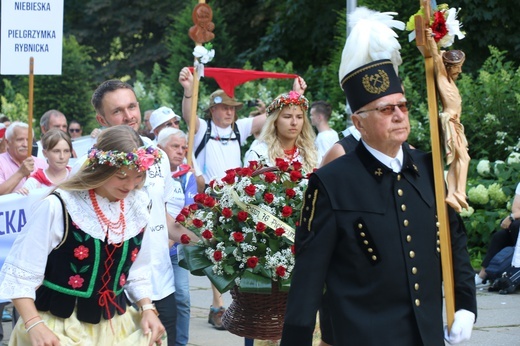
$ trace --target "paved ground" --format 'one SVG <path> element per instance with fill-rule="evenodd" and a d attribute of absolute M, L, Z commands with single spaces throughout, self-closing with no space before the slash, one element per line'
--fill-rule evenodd
<path fill-rule="evenodd" d="M 520 346 L 520 291 L 514 294 L 502 295 L 487 292 L 487 289 L 478 289 L 478 302 L 479 314 L 477 322 L 474 328 L 471 341 L 463 344 L 470 346 Z M 244 339 L 225 331 L 217 330 L 207 323 L 208 312 L 211 301 L 211 291 L 209 287 L 209 281 L 204 277 L 191 276 L 190 279 L 192 307 L 192 313 L 189 346 L 244 346 Z M 11 329 L 11 323 L 3 323 L 5 334 L 4 345 L 6 345 Z M 231 299 L 228 292 L 224 296 L 226 305 L 230 303 Z"/>

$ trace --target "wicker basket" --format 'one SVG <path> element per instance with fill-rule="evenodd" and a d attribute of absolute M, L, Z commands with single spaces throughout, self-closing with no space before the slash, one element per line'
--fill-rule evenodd
<path fill-rule="evenodd" d="M 230 292 L 233 299 L 232 303 L 224 313 L 222 317 L 223 326 L 230 332 L 236 335 L 252 339 L 265 340 L 276 340 L 281 339 L 288 292 L 279 292 L 277 284 L 273 284 L 272 294 L 241 293 L 236 285 Z"/>

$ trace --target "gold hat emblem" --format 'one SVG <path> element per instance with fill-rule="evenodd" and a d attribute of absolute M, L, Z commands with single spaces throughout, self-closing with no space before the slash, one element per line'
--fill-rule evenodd
<path fill-rule="evenodd" d="M 370 75 L 365 75 L 362 80 L 363 85 L 366 91 L 373 94 L 380 94 L 386 91 L 390 86 L 390 80 L 388 74 L 383 70 L 378 70 L 377 73 Z"/>

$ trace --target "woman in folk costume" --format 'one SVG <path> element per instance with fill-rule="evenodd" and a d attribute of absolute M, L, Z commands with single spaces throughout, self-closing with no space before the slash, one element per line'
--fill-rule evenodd
<path fill-rule="evenodd" d="M 11 335 L 10 345 L 148 345 L 161 342 L 165 329 L 159 320 L 154 306 L 149 298 L 151 290 L 149 263 L 152 249 L 143 234 L 148 220 L 148 198 L 140 189 L 144 182 L 147 169 L 160 158 L 159 150 L 149 147 L 143 147 L 143 142 L 134 130 L 124 124 L 104 130 L 98 139 L 96 148 L 91 151 L 87 162 L 80 171 L 40 202 L 28 221 L 25 231 L 19 235 L 0 273 L 0 296 L 12 300 L 21 317 Z M 127 297 L 139 307 L 140 313 L 128 304 Z"/>
<path fill-rule="evenodd" d="M 289 91 L 291 92 L 279 95 L 267 108 L 267 118 L 257 143 L 249 149 L 245 156 L 245 166 L 248 166 L 249 161 L 265 160 L 268 164 L 273 165 L 276 163 L 276 159 L 283 159 L 290 164 L 293 162 L 301 162 L 304 172 L 312 172 L 317 167 L 318 155 L 317 150 L 314 143 L 315 139 L 315 135 L 307 115 L 309 104 L 308 100 L 302 95 L 295 91 Z"/>
<path fill-rule="evenodd" d="M 60 130 L 52 128 L 42 136 L 42 140 L 43 154 L 47 160 L 48 166 L 46 169 L 39 169 L 31 174 L 21 189 L 16 192 L 26 195 L 28 194 L 30 190 L 41 188 L 47 186 L 55 186 L 68 179 L 71 169 L 68 164 L 73 151 L 71 139 L 67 133 Z"/>

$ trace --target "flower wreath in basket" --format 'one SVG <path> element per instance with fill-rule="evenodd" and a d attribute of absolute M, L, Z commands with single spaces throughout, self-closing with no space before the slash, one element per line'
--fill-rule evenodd
<path fill-rule="evenodd" d="M 211 181 L 205 193 L 197 194 L 194 198 L 195 203 L 182 209 L 175 220 L 199 236 L 198 241 L 192 241 L 187 234 L 182 235 L 181 265 L 188 269 L 195 275 L 206 275 L 220 292 L 227 291 L 236 285 L 242 292 L 271 293 L 272 283 L 277 283 L 283 292 L 289 289 L 291 276 L 294 265 L 294 229 L 298 224 L 299 214 L 308 180 L 302 171 L 301 162 L 289 163 L 282 159 L 276 159 L 276 167 L 269 167 L 264 163 L 251 161 L 248 167 L 226 170 L 226 176 L 221 179 Z"/>
<path fill-rule="evenodd" d="M 439 48 L 446 48 L 451 46 L 454 42 L 455 36 L 457 36 L 459 40 L 465 38 L 465 33 L 461 29 L 462 25 L 457 18 L 458 13 L 460 9 L 451 8 L 446 4 L 439 4 L 431 16 L 429 25 L 432 31 L 433 37 Z M 424 17 L 424 8 L 421 8 L 418 12 L 411 16 L 406 25 L 406 29 L 411 32 L 409 37 L 411 42 L 415 37 L 415 16 L 420 15 Z"/>

